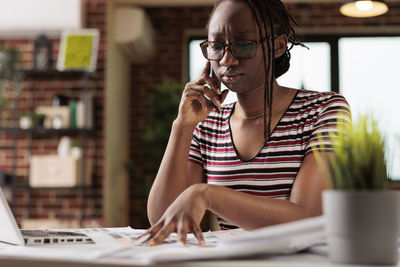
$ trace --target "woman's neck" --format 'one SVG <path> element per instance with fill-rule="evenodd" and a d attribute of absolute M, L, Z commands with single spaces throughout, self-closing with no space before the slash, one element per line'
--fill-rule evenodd
<path fill-rule="evenodd" d="M 235 109 L 235 112 L 239 113 L 238 115 L 243 118 L 251 118 L 257 116 L 264 113 L 264 88 L 259 88 L 245 94 L 237 94 L 238 102 Z M 290 89 L 280 86 L 274 80 L 273 87 L 273 107 L 279 105 L 280 102 L 285 101 L 285 96 L 290 93 Z"/>

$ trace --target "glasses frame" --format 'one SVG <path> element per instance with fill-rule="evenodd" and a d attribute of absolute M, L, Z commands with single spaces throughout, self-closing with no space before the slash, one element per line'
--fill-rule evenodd
<path fill-rule="evenodd" d="M 272 36 L 272 35 L 265 38 L 258 40 L 245 40 L 237 41 L 229 43 L 221 43 L 223 42 L 205 40 L 200 43 L 200 47 L 203 55 L 207 60 L 216 61 L 217 61 L 221 60 L 224 56 L 227 50 L 237 59 L 250 59 L 255 57 L 255 55 L 251 57 L 241 57 L 237 56 L 231 46 L 238 42 L 247 41 L 255 42 L 254 43 L 257 49 L 260 44 L 260 43 L 269 40 L 267 39 L 272 39 L 277 35 Z M 206 55 L 206 53 L 204 49 L 204 47 L 206 44 L 208 45 L 213 43 L 216 43 L 221 44 L 224 48 L 223 54 L 222 54 L 221 58 L 217 59 L 209 59 Z"/>

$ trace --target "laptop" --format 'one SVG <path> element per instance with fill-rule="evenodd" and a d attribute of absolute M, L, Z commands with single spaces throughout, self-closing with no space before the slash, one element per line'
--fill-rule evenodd
<path fill-rule="evenodd" d="M 94 243 L 92 239 L 85 234 L 84 233 L 68 231 L 38 230 L 20 230 L 13 215 L 6 199 L 0 187 L 0 242 L 16 245 L 24 246 L 25 245 L 31 246 L 32 245 L 55 244 L 70 244 L 77 243 L 81 244 L 86 243 Z"/>

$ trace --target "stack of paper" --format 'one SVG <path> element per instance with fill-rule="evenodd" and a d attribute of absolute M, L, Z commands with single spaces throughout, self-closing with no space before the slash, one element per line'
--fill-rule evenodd
<path fill-rule="evenodd" d="M 51 258 L 86 261 L 95 259 L 104 260 L 124 260 L 132 263 L 149 264 L 161 262 L 166 262 L 213 259 L 221 259 L 247 257 L 257 255 L 270 255 L 294 253 L 308 248 L 324 241 L 324 221 L 322 216 L 308 219 L 266 227 L 250 232 L 240 229 L 224 231 L 208 232 L 203 233 L 206 242 L 206 246 L 199 246 L 197 240 L 192 234 L 188 235 L 188 245 L 184 245 L 179 242 L 176 234 L 171 234 L 162 245 L 150 247 L 134 240 L 145 230 L 135 230 L 129 227 L 119 228 L 62 229 L 77 232 L 82 232 L 91 237 L 95 244 L 91 245 L 65 245 L 39 246 L 34 248 L 11 246 L 0 247 L 0 257 L 16 257 L 43 258 Z"/>

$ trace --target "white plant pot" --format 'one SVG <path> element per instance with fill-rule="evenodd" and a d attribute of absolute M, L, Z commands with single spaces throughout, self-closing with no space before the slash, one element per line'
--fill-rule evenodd
<path fill-rule="evenodd" d="M 323 192 L 323 210 L 326 221 L 326 230 L 328 239 L 329 259 L 335 262 L 355 264 L 397 264 L 398 260 L 398 249 L 400 218 L 400 195 L 398 192 L 386 191 L 353 191 L 327 190 Z"/>

